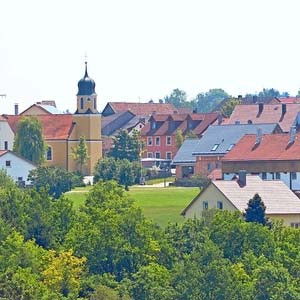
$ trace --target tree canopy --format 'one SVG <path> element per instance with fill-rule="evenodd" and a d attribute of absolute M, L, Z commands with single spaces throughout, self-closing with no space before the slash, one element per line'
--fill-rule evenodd
<path fill-rule="evenodd" d="M 37 164 L 41 164 L 45 158 L 46 145 L 43 136 L 42 131 L 42 127 L 41 123 L 37 118 L 33 117 L 23 117 L 19 122 L 17 127 L 17 131 L 15 136 L 13 149 L 17 153 L 27 159 Z"/>

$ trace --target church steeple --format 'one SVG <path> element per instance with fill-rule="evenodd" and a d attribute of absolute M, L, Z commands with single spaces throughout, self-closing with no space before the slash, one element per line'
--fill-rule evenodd
<path fill-rule="evenodd" d="M 87 61 L 85 61 L 85 73 L 83 78 L 79 80 L 78 84 L 77 103 L 77 109 L 76 113 L 79 114 L 93 114 L 98 113 L 97 108 L 97 95 L 95 91 L 95 85 L 96 85 L 94 80 L 88 76 L 87 63 Z"/>

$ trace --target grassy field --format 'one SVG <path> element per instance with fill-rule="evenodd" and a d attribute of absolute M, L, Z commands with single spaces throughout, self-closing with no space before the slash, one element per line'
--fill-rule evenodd
<path fill-rule="evenodd" d="M 151 179 L 146 181 L 146 185 L 151 185 L 160 183 L 164 183 L 165 181 L 168 182 L 173 182 L 175 181 L 175 177 L 169 177 L 165 178 Z"/>
<path fill-rule="evenodd" d="M 184 218 L 180 216 L 180 213 L 192 199 L 196 196 L 199 191 L 199 188 L 179 188 L 175 187 L 161 188 L 137 187 L 131 187 L 128 193 L 131 198 L 135 200 L 137 205 L 142 208 L 144 215 L 148 218 L 152 219 L 160 225 L 164 227 L 170 222 L 175 222 L 179 223 L 183 222 Z M 75 208 L 77 208 L 84 203 L 87 193 L 89 188 L 80 188 L 67 193 L 66 196 L 72 200 Z"/>

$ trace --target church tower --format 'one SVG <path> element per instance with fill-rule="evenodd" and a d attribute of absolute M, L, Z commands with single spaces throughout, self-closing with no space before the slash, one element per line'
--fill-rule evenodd
<path fill-rule="evenodd" d="M 72 149 L 78 145 L 80 137 L 84 135 L 88 151 L 88 162 L 83 168 L 84 175 L 92 175 L 94 170 L 94 166 L 102 156 L 101 126 L 101 116 L 97 109 L 97 95 L 95 91 L 95 81 L 88 76 L 87 63 L 85 61 L 85 73 L 83 78 L 79 80 L 78 84 L 77 103 L 77 109 L 73 117 L 73 121 L 74 127 L 69 141 L 68 162 L 69 170 L 73 171 L 78 170 L 78 166 L 72 156 Z"/>

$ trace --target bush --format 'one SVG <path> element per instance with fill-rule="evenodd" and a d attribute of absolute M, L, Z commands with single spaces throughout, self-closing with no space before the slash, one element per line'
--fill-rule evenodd
<path fill-rule="evenodd" d="M 210 180 L 206 177 L 198 175 L 190 178 L 186 178 L 176 179 L 174 183 L 172 184 L 173 186 L 190 187 L 194 187 L 205 188 L 210 182 Z"/>

